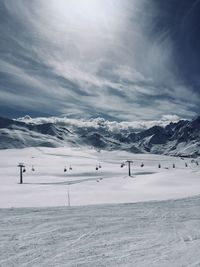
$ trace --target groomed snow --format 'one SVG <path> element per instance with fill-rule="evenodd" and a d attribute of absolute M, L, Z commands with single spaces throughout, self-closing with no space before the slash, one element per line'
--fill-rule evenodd
<path fill-rule="evenodd" d="M 171 200 L 160 202 L 150 202 L 130 204 L 106 205 L 74 207 L 35 208 L 5 209 L 0 210 L 0 223 L 1 227 L 0 238 L 0 267 L 39 267 L 81 267 L 114 267 L 118 266 L 139 267 L 181 267 L 185 266 L 192 267 L 196 267 L 200 266 L 199 248 L 200 246 L 200 197 L 195 197 L 190 199 L 176 200 Z"/>
<path fill-rule="evenodd" d="M 33 207 L 64 206 L 68 205 L 68 189 L 71 205 L 75 206 L 80 205 L 86 205 L 116 203 L 129 203 L 153 200 L 161 200 L 181 198 L 200 194 L 200 167 L 190 159 L 183 159 L 166 156 L 154 155 L 138 155 L 120 151 L 110 152 L 103 151 L 99 152 L 93 149 L 51 148 L 28 148 L 22 149 L 1 150 L 0 153 L 0 208 L 21 207 Z M 17 166 L 22 161 L 26 167 L 26 171 L 23 178 L 25 184 L 19 184 L 19 169 Z M 132 178 L 128 177 L 128 166 L 120 167 L 121 161 L 131 158 L 134 162 L 131 166 Z M 95 168 L 100 162 L 102 166 L 98 171 Z M 142 161 L 145 167 L 140 167 Z M 176 168 L 171 168 L 174 162 Z M 71 163 L 72 170 L 68 170 Z M 33 164 L 35 171 L 31 170 Z M 66 165 L 67 171 L 63 172 Z M 187 161 L 188 167 L 184 167 Z M 161 168 L 157 168 L 160 162 Z"/>
<path fill-rule="evenodd" d="M 28 148 L 16 150 L 0 150 L 0 175 L 0 267 L 73 267 L 77 266 L 92 267 L 102 266 L 107 267 L 125 266 L 132 267 L 165 267 L 200 266 L 199 248 L 200 244 L 200 197 L 196 196 L 200 194 L 200 167 L 191 159 L 183 159 L 164 156 L 148 155 L 136 155 L 118 151 L 112 152 L 66 148 Z M 24 175 L 24 184 L 19 184 L 19 170 L 17 166 L 21 161 L 27 166 Z M 128 177 L 128 166 L 121 168 L 121 161 L 131 158 L 134 162 L 131 169 L 132 177 Z M 68 208 L 68 188 L 71 204 Z M 98 163 L 101 163 L 102 168 L 95 170 Z M 160 162 L 162 168 L 157 168 Z M 71 163 L 72 170 L 68 170 Z M 66 165 L 67 172 L 63 172 Z M 33 164 L 35 171 L 31 170 Z M 144 167 L 139 166 L 144 162 Z M 188 167 L 184 167 L 187 161 Z M 176 168 L 172 168 L 174 162 Z"/>

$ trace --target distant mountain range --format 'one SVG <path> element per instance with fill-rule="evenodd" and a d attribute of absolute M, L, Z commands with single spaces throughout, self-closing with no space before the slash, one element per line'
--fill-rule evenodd
<path fill-rule="evenodd" d="M 200 156 L 200 116 L 190 121 L 186 120 L 182 120 L 168 124 L 167 126 L 154 126 L 148 129 L 139 130 L 129 127 L 117 129 L 117 123 L 112 127 L 108 127 L 108 124 L 102 119 L 98 119 L 94 126 L 92 122 L 83 124 L 73 123 L 56 121 L 52 123 L 47 120 L 42 122 L 35 121 L 28 117 L 16 120 L 4 118 L 0 118 L 0 149 L 34 147 L 42 146 L 47 147 L 72 146 L 80 147 L 85 146 L 93 147 L 97 149 L 114 150 L 124 150 L 136 153 L 146 153 L 163 154 L 177 156 Z"/>

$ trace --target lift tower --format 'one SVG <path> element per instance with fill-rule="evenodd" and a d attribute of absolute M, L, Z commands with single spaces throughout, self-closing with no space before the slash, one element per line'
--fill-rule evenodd
<path fill-rule="evenodd" d="M 125 161 L 128 163 L 128 175 L 131 176 L 131 171 L 130 167 L 131 163 L 134 163 L 132 162 L 134 161 L 130 160 Z"/>
<path fill-rule="evenodd" d="M 23 163 L 19 163 L 18 167 L 20 168 L 20 184 L 23 184 L 23 172 L 27 171 L 25 169 L 25 165 Z"/>

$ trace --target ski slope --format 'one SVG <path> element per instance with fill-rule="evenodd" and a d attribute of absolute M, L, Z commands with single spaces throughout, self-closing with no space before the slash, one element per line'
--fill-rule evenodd
<path fill-rule="evenodd" d="M 36 267 L 40 266 L 45 267 L 74 267 L 80 266 L 89 267 L 104 266 L 165 267 L 200 266 L 199 248 L 200 244 L 200 180 L 200 169 L 195 160 L 148 154 L 138 155 L 120 151 L 110 152 L 103 151 L 99 152 L 93 149 L 49 148 L 27 148 L 24 149 L 0 150 L 0 158 L 0 263 L 0 267 Z M 26 171 L 23 176 L 23 184 L 19 184 L 19 172 L 18 163 L 25 163 Z M 128 166 L 121 167 L 121 163 L 128 159 L 134 160 L 131 166 L 132 177 L 128 177 Z M 102 168 L 95 169 L 100 164 Z M 162 168 L 157 168 L 160 163 Z M 36 171 L 31 171 L 33 166 Z M 140 167 L 143 161 L 144 166 Z M 63 172 L 66 166 L 67 171 Z"/>
<path fill-rule="evenodd" d="M 72 267 L 79 266 L 90 267 L 103 266 L 108 267 L 124 266 L 145 267 L 149 266 L 154 267 L 174 267 L 191 266 L 196 267 L 200 266 L 199 248 L 200 246 L 200 197 L 195 197 L 186 199 L 156 202 L 150 202 L 130 204 L 71 207 L 34 208 L 4 209 L 0 210 L 0 223 L 1 227 L 0 238 L 1 242 L 0 267 L 7 267 L 16 266 L 25 267 Z"/>
<path fill-rule="evenodd" d="M 84 205 L 124 203 L 129 203 L 153 200 L 162 200 L 187 197 L 200 194 L 200 166 L 197 166 L 194 160 L 190 159 L 183 159 L 165 156 L 145 154 L 141 155 L 118 151 L 111 152 L 103 151 L 99 152 L 93 149 L 51 148 L 28 148 L 22 149 L 0 150 L 0 208 L 21 207 L 31 207 L 64 206 L 68 205 L 68 190 L 71 206 Z M 23 175 L 23 184 L 19 184 L 20 181 L 18 163 L 23 162 L 26 167 L 26 171 Z M 121 167 L 121 162 L 132 158 L 131 171 L 132 177 L 128 177 L 128 166 Z M 102 168 L 96 169 L 100 162 Z M 158 168 L 158 164 L 161 164 L 161 169 Z M 71 164 L 72 170 L 68 170 Z M 31 171 L 33 165 L 35 171 Z M 143 161 L 144 167 L 140 166 Z M 187 162 L 188 168 L 184 167 Z M 66 166 L 67 171 L 63 172 Z M 175 164 L 175 168 L 171 167 Z"/>

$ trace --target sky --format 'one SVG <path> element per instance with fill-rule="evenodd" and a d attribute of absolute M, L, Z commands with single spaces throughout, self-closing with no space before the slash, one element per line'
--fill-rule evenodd
<path fill-rule="evenodd" d="M 164 117 L 191 118 L 200 113 L 199 101 L 200 97 L 200 49 L 200 15 L 200 0 L 170 0 L 166 1 L 154 0 L 34 0 L 0 0 L 0 116 L 16 118 L 27 114 L 34 117 L 63 116 L 71 118 L 92 118 L 101 117 L 108 120 L 122 121 L 159 120 Z"/>

